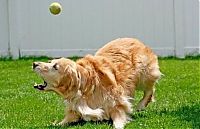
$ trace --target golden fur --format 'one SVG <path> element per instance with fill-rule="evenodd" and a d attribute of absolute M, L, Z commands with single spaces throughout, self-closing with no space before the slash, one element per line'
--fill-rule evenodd
<path fill-rule="evenodd" d="M 143 110 L 152 99 L 153 102 L 154 96 L 154 85 L 161 75 L 159 68 L 157 57 L 150 48 L 146 46 L 137 39 L 127 38 L 121 38 L 110 42 L 96 52 L 95 56 L 88 55 L 80 59 L 75 62 L 69 59 L 62 58 L 53 60 L 49 63 L 41 62 L 33 62 L 34 69 L 44 80 L 47 84 L 46 86 L 38 88 L 46 91 L 51 90 L 55 91 L 63 97 L 67 103 L 65 118 L 58 125 L 63 125 L 71 122 L 75 122 L 81 119 L 88 121 L 89 120 L 101 120 L 105 119 L 107 120 L 112 119 L 115 129 L 123 129 L 125 125 L 130 119 L 128 116 L 132 111 L 132 109 L 130 101 L 134 95 L 135 90 L 138 89 L 144 91 L 144 95 L 137 107 L 137 110 Z"/>

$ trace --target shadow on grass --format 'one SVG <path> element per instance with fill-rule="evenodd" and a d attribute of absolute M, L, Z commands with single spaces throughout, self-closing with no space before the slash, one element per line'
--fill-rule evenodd
<path fill-rule="evenodd" d="M 28 129 L 41 129 L 39 128 L 48 129 L 57 129 L 68 128 L 72 127 L 73 128 L 81 128 L 79 127 L 83 126 L 87 124 L 96 125 L 106 124 L 110 126 L 111 127 L 112 126 L 112 122 L 110 121 L 102 120 L 104 121 L 87 121 L 81 120 L 81 121 L 68 124 L 63 126 L 51 125 L 44 126 L 40 127 L 42 126 L 38 127 L 32 127 Z"/>
<path fill-rule="evenodd" d="M 193 128 L 200 128 L 200 102 L 199 104 L 195 104 L 190 106 L 183 106 L 179 108 L 176 110 L 170 112 L 165 110 L 163 110 L 160 112 L 158 113 L 157 111 L 158 115 L 170 115 L 174 117 L 176 117 L 182 121 L 184 120 L 185 121 L 192 123 Z"/>

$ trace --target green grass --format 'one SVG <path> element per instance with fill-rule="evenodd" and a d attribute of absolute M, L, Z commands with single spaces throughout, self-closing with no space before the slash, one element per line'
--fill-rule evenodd
<path fill-rule="evenodd" d="M 133 121 L 126 126 L 127 129 L 159 129 L 163 128 L 168 129 L 175 129 L 200 128 L 200 62 L 199 58 L 178 59 L 172 58 L 159 59 L 159 61 L 162 73 L 166 75 L 157 83 L 156 98 L 156 102 L 149 105 L 145 111 L 141 112 L 133 112 L 132 115 Z M 56 120 L 60 121 L 63 117 L 64 109 L 64 104 L 61 98 L 52 92 L 44 93 L 33 89 L 34 82 L 42 82 L 31 69 L 32 62 L 36 60 L 45 61 L 49 59 L 45 58 L 39 58 L 35 59 L 29 58 L 22 58 L 22 59 L 13 61 L 8 59 L 2 59 L 0 62 L 0 128 L 22 128 L 26 129 L 29 128 L 34 129 L 53 128 L 57 129 L 62 127 L 53 126 L 50 124 Z M 105 129 L 112 128 L 111 122 L 82 122 L 65 127 L 65 128 L 76 129 L 82 128 L 85 129 Z M 138 101 L 142 94 L 137 92 L 134 106 Z"/>

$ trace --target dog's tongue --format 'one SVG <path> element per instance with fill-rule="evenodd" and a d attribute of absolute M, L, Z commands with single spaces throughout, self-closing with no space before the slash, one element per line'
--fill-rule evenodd
<path fill-rule="evenodd" d="M 43 89 L 47 86 L 47 82 L 46 84 L 45 80 L 43 85 L 41 84 L 36 84 L 35 83 L 34 88 L 40 90 L 45 90 Z"/>

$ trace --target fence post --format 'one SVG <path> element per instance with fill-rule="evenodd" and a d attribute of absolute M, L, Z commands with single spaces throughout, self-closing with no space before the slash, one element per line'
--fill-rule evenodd
<path fill-rule="evenodd" d="M 185 28 L 184 11 L 184 0 L 174 0 L 174 22 L 175 28 L 174 26 L 175 36 L 175 56 L 177 57 L 184 58 L 185 55 L 184 54 L 185 39 L 185 35 L 184 30 L 185 30 L 184 26 Z"/>
<path fill-rule="evenodd" d="M 20 25 L 19 27 L 20 23 L 19 6 L 20 2 L 17 0 L 8 0 L 8 17 L 9 21 L 8 25 L 9 31 L 9 40 L 10 46 L 9 51 L 11 56 L 15 59 L 19 58 L 19 54 L 20 46 L 19 48 L 20 42 L 19 44 L 20 38 L 19 40 Z"/>
<path fill-rule="evenodd" d="M 200 54 L 200 0 L 198 1 L 199 3 L 198 10 L 199 8 L 198 17 L 199 23 L 198 24 L 199 28 L 198 31 L 199 35 L 198 40 L 198 54 Z"/>

